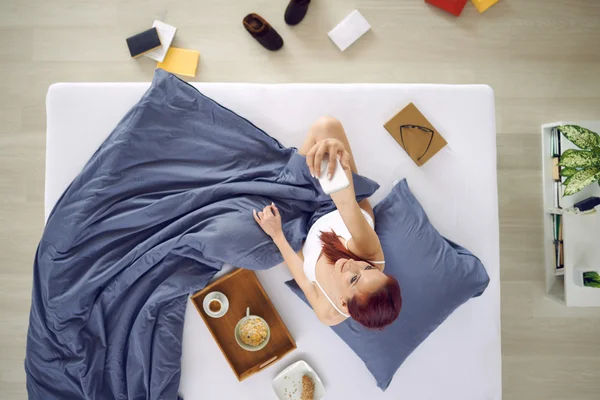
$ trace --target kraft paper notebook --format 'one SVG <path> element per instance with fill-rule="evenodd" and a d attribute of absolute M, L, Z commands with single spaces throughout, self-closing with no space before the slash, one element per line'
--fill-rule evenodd
<path fill-rule="evenodd" d="M 448 143 L 445 140 L 437 130 L 425 117 L 412 102 L 384 125 L 386 129 L 391 135 L 413 160 L 419 166 L 423 165 Z"/>

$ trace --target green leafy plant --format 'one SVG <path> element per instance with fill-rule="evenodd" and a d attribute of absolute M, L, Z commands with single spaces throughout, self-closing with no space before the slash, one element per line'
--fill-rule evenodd
<path fill-rule="evenodd" d="M 600 275 L 596 272 L 584 272 L 583 275 L 583 285 L 587 287 L 600 288 Z"/>
<path fill-rule="evenodd" d="M 562 166 L 561 175 L 567 178 L 563 183 L 565 185 L 564 196 L 572 195 L 580 191 L 586 187 L 597 182 L 600 186 L 600 135 L 585 128 L 575 125 L 564 125 L 557 128 L 564 136 L 580 149 L 569 149 L 562 153 L 559 166 Z"/>

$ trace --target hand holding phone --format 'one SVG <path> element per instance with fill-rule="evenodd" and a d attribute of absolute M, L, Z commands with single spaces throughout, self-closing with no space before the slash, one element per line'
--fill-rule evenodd
<path fill-rule="evenodd" d="M 313 146 L 307 154 L 306 159 L 311 175 L 319 180 L 325 194 L 331 194 L 351 186 L 347 175 L 341 164 L 341 160 L 350 158 L 343 144 L 339 139 L 333 138 L 328 138 L 317 142 Z M 329 165 L 330 160 L 335 160 L 335 165 Z"/>
<path fill-rule="evenodd" d="M 344 170 L 340 162 L 339 158 L 336 157 L 336 168 L 330 180 L 328 176 L 329 159 L 323 159 L 321 163 L 321 170 L 318 179 L 324 193 L 328 195 L 339 191 L 348 187 L 350 183 Z"/>

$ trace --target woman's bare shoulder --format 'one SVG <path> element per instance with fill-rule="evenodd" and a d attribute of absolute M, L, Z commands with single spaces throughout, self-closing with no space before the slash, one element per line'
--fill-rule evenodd
<path fill-rule="evenodd" d="M 336 312 L 337 315 L 330 315 L 326 318 L 320 319 L 320 321 L 324 324 L 328 326 L 334 326 L 339 324 L 343 322 L 346 318 L 342 316 L 338 313 Z"/>
<path fill-rule="evenodd" d="M 328 326 L 333 326 L 337 325 L 345 320 L 345 318 L 331 306 L 329 302 L 325 300 L 320 302 L 316 309 L 314 310 L 319 320 L 324 324 Z M 323 296 L 320 297 L 323 298 Z"/>

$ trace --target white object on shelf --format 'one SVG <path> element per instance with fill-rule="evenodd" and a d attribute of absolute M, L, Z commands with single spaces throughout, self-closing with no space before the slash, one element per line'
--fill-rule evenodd
<path fill-rule="evenodd" d="M 303 375 L 307 375 L 311 378 L 315 385 L 314 392 L 314 399 L 317 400 L 321 399 L 325 394 L 325 388 L 319 377 L 313 369 L 304 361 L 300 360 L 285 369 L 273 379 L 273 389 L 280 400 L 300 400 L 302 393 L 302 379 Z"/>
<path fill-rule="evenodd" d="M 160 21 L 155 20 L 152 26 L 156 28 L 161 42 L 161 46 L 156 49 L 146 53 L 143 55 L 158 62 L 163 62 L 169 48 L 173 40 L 177 30 L 177 28 Z"/>
<path fill-rule="evenodd" d="M 600 289 L 588 287 L 584 287 L 582 283 L 582 273 L 586 271 L 597 271 L 600 264 L 600 248 L 598 245 L 598 238 L 600 238 L 600 214 L 595 213 L 593 214 L 581 215 L 565 214 L 564 217 L 563 237 L 565 249 L 565 275 L 564 279 L 565 291 L 565 301 L 568 306 L 600 306 Z"/>
<path fill-rule="evenodd" d="M 582 288 L 585 288 L 584 279 L 583 274 L 589 272 L 595 272 L 596 274 L 600 274 L 600 270 L 598 267 L 599 263 L 597 259 L 593 267 L 585 266 L 575 266 L 573 272 L 575 285 Z M 600 290 L 600 288 L 591 287 L 593 289 Z"/>
<path fill-rule="evenodd" d="M 574 275 L 575 267 L 581 266 L 585 259 L 586 266 L 591 266 L 593 260 L 598 264 L 600 260 L 600 249 L 597 249 L 597 239 L 600 235 L 600 213 L 589 214 L 577 213 L 573 208 L 574 204 L 587 198 L 595 196 L 600 197 L 600 185 L 592 184 L 581 191 L 571 196 L 563 197 L 561 189 L 560 208 L 554 207 L 555 187 L 555 182 L 552 177 L 552 155 L 551 136 L 552 130 L 558 126 L 572 124 L 578 125 L 596 132 L 600 132 L 600 121 L 561 121 L 542 125 L 542 163 L 544 218 L 544 245 L 546 284 L 546 292 L 549 297 L 564 303 L 568 306 L 600 306 L 600 289 L 577 287 Z M 562 214 L 564 263 L 564 277 L 556 275 L 556 267 L 554 249 L 553 214 Z M 577 147 L 562 135 L 560 139 L 562 152 Z M 596 245 L 591 244 L 596 237 Z"/>
<path fill-rule="evenodd" d="M 328 34 L 330 38 L 337 46 L 341 51 L 345 50 L 352 44 L 368 31 L 370 30 L 371 26 L 363 15 L 357 10 L 356 10 L 351 13 L 333 29 Z"/>

